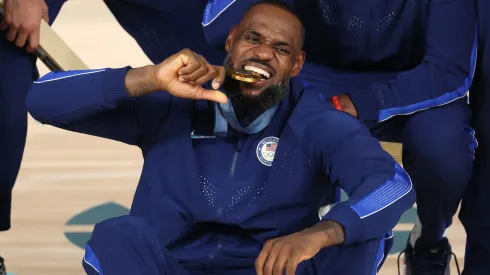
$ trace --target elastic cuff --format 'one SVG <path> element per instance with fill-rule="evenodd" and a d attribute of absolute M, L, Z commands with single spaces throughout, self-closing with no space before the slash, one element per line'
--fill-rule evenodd
<path fill-rule="evenodd" d="M 10 190 L 1 190 L 0 193 L 0 231 L 5 231 L 9 229 L 10 229 L 11 223 L 11 204 L 12 194 Z"/>
<path fill-rule="evenodd" d="M 347 205 L 341 203 L 334 206 L 322 219 L 321 221 L 332 220 L 342 225 L 345 233 L 343 246 L 349 245 L 363 241 L 363 225 L 361 220 L 357 213 L 353 209 Z"/>
<path fill-rule="evenodd" d="M 378 121 L 379 116 L 379 112 L 377 98 L 373 92 L 370 88 L 361 89 L 348 92 L 347 93 L 351 99 L 356 109 L 358 114 L 359 120 L 364 121 Z"/>
<path fill-rule="evenodd" d="M 127 71 L 132 68 L 128 66 L 123 68 L 113 69 L 108 69 L 104 71 L 102 81 L 102 89 L 104 97 L 105 102 L 110 103 L 108 104 L 114 103 L 120 100 L 133 99 L 128 93 L 125 86 L 125 79 Z"/>

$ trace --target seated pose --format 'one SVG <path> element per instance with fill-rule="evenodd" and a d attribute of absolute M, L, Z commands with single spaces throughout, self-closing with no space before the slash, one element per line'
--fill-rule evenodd
<path fill-rule="evenodd" d="M 309 84 L 320 89 L 326 99 L 338 96 L 338 108 L 355 116 L 369 128 L 374 136 L 383 141 L 399 142 L 403 144 L 403 165 L 413 182 L 416 193 L 418 220 L 407 240 L 404 252 L 406 266 L 404 272 L 408 275 L 440 275 L 449 274 L 452 249 L 446 234 L 470 181 L 473 165 L 473 157 L 477 144 L 474 131 L 470 127 L 471 112 L 467 95 L 473 79 L 476 57 L 482 58 L 483 50 L 477 55 L 476 31 L 477 17 L 474 1 L 468 0 L 306 0 L 282 0 L 291 4 L 304 21 L 306 32 L 304 49 L 308 57 L 299 75 Z M 205 37 L 210 44 L 218 48 L 222 48 L 229 30 L 239 19 L 249 5 L 265 0 L 208 0 L 203 19 Z M 479 9 L 478 16 L 482 19 L 489 6 Z M 476 135 L 483 139 L 482 130 L 476 130 Z M 471 204 L 481 205 L 475 197 Z M 485 96 L 477 96 L 480 102 L 484 102 Z M 479 223 L 484 220 L 478 217 L 474 220 Z M 480 192 L 484 202 L 487 197 Z M 481 242 L 483 237 L 478 237 L 476 242 Z M 482 170 L 489 170 L 483 163 Z M 488 177 L 482 176 L 484 183 Z"/>
<path fill-rule="evenodd" d="M 141 177 L 129 215 L 110 219 L 97 224 L 87 245 L 83 265 L 87 274 L 232 274 L 289 274 L 327 274 L 346 275 L 373 274 L 379 269 L 390 246 L 391 231 L 403 213 L 415 203 L 415 196 L 410 178 L 362 124 L 351 115 L 338 111 L 315 90 L 306 87 L 297 77 L 306 56 L 302 50 L 304 32 L 303 25 L 294 12 L 284 5 L 263 3 L 253 6 L 231 30 L 225 46 L 228 53 L 223 66 L 212 66 L 201 56 L 185 48 L 159 64 L 138 68 L 105 69 L 51 73 L 34 82 L 28 94 L 27 107 L 32 116 L 40 122 L 73 131 L 111 139 L 140 147 L 145 160 Z M 225 76 L 225 72 L 232 69 L 243 72 L 252 71 L 262 75 L 258 82 L 242 82 Z M 319 207 L 335 201 L 337 186 L 348 192 L 349 200 L 336 204 L 323 218 L 318 216 Z"/>

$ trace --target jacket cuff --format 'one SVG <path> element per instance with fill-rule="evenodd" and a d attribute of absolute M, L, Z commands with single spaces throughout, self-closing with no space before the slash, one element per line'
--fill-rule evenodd
<path fill-rule="evenodd" d="M 133 99 L 128 93 L 125 86 L 125 78 L 128 70 L 132 68 L 128 66 L 123 68 L 113 69 L 108 69 L 104 71 L 102 79 L 102 90 L 105 102 L 109 104 L 115 103 L 121 100 L 128 100 Z"/>
<path fill-rule="evenodd" d="M 0 193 L 0 231 L 5 231 L 9 229 L 10 229 L 11 223 L 11 204 L 12 194 L 11 190 L 1 190 Z"/>
<path fill-rule="evenodd" d="M 366 89 L 361 89 L 347 92 L 348 96 L 350 97 L 356 109 L 358 114 L 359 120 L 364 121 L 378 121 L 379 115 L 379 109 L 377 99 L 373 91 L 369 88 L 364 88 Z"/>
<path fill-rule="evenodd" d="M 344 242 L 341 246 L 346 246 L 363 241 L 363 225 L 361 220 L 357 213 L 349 206 L 341 203 L 334 206 L 322 219 L 322 221 L 331 220 L 336 222 L 342 225 L 344 229 L 345 236 L 344 237 Z"/>

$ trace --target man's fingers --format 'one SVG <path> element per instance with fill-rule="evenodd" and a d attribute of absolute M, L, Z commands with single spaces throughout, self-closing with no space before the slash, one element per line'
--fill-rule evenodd
<path fill-rule="evenodd" d="M 15 44 L 18 47 L 23 48 L 26 44 L 27 39 L 28 35 L 28 32 L 26 31 L 21 31 L 19 32 L 18 32 L 16 37 Z"/>
<path fill-rule="evenodd" d="M 194 83 L 197 85 L 201 85 L 215 78 L 217 75 L 218 74 L 214 67 L 208 64 L 207 69 L 208 70 L 206 74 L 194 80 Z"/>
<path fill-rule="evenodd" d="M 281 251 L 282 247 L 280 244 L 276 243 L 272 246 L 272 247 L 267 258 L 266 262 L 264 266 L 264 275 L 273 275 L 274 266 Z"/>
<path fill-rule="evenodd" d="M 268 257 L 269 252 L 267 251 L 262 250 L 255 262 L 256 274 L 259 275 L 264 275 L 264 266 L 266 261 Z"/>
<path fill-rule="evenodd" d="M 255 266 L 257 275 L 264 275 L 264 266 L 269 254 L 271 247 L 272 249 L 273 241 L 267 241 L 261 251 L 255 262 Z"/>
<path fill-rule="evenodd" d="M 11 27 L 7 33 L 6 38 L 8 41 L 13 42 L 15 39 L 17 35 L 17 29 Z"/>
<path fill-rule="evenodd" d="M 191 74 L 193 72 L 199 68 L 200 68 L 200 64 L 197 62 L 191 62 L 193 63 L 189 63 L 183 67 L 178 70 L 178 74 L 184 76 Z"/>
<path fill-rule="evenodd" d="M 273 267 L 273 275 L 282 275 L 287 263 L 290 259 L 291 250 L 285 247 L 282 247 L 277 258 Z"/>
<path fill-rule="evenodd" d="M 29 35 L 29 43 L 26 50 L 29 52 L 33 52 L 39 47 L 40 35 L 39 31 L 35 31 Z"/>
<path fill-rule="evenodd" d="M 186 81 L 190 82 L 194 82 L 201 77 L 207 74 L 208 72 L 208 68 L 205 66 L 200 65 L 198 68 L 189 74 L 180 76 Z"/>
<path fill-rule="evenodd" d="M 212 71 L 208 71 L 208 73 L 203 76 L 202 76 L 194 81 L 195 84 L 197 85 L 201 85 L 211 80 L 217 75 L 216 70 L 215 72 L 214 69 Z"/>
<path fill-rule="evenodd" d="M 46 21 L 46 23 L 49 23 L 49 13 L 47 5 L 44 8 L 43 12 L 42 19 Z"/>
<path fill-rule="evenodd" d="M 188 54 L 184 54 L 182 53 L 178 56 L 181 58 L 179 58 L 182 65 L 186 66 L 189 65 L 190 61 L 190 56 Z"/>
<path fill-rule="evenodd" d="M 225 74 L 226 74 L 225 70 L 223 66 L 214 66 L 215 70 L 217 71 L 217 75 L 214 79 L 212 83 L 212 87 L 215 89 L 218 89 L 223 83 L 225 78 Z"/>

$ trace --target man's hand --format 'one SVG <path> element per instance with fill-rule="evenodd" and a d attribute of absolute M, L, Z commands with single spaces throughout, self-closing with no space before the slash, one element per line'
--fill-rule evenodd
<path fill-rule="evenodd" d="M 358 118 L 358 114 L 356 109 L 352 101 L 348 95 L 347 94 L 343 94 L 338 96 L 339 101 L 344 112 L 346 112 L 357 118 Z"/>
<path fill-rule="evenodd" d="M 222 103 L 226 103 L 228 99 L 224 94 L 217 90 L 209 89 L 204 89 L 201 85 L 213 79 L 212 85 L 214 89 L 218 89 L 224 81 L 225 71 L 223 67 L 210 65 L 204 58 L 188 49 L 185 49 L 165 59 L 161 64 L 135 69 L 131 69 L 126 76 L 126 87 L 129 94 L 134 97 L 140 96 L 157 91 L 166 91 L 177 97 L 193 99 L 194 100 L 208 100 Z"/>
<path fill-rule="evenodd" d="M 294 275 L 297 267 L 301 262 L 313 258 L 322 248 L 343 243 L 344 239 L 344 234 L 342 226 L 336 222 L 332 221 L 324 221 L 311 228 L 286 236 L 267 241 L 257 259 L 255 265 L 257 275 L 283 275 L 285 270 L 287 275 Z"/>
<path fill-rule="evenodd" d="M 32 52 L 39 46 L 40 36 L 40 24 L 42 19 L 49 23 L 48 8 L 44 0 L 5 0 L 4 5 L 4 19 L 0 25 L 0 30 L 5 31 L 3 30 L 9 29 L 6 35 L 6 39 L 12 42 L 15 41 L 15 45 L 19 47 L 25 47 L 27 39 L 29 43 L 27 47 L 27 51 Z"/>
<path fill-rule="evenodd" d="M 157 77 L 163 90 L 167 91 L 177 97 L 195 99 L 195 100 L 202 99 L 225 103 L 227 102 L 227 97 L 222 93 L 217 90 L 211 90 L 204 89 L 201 85 L 213 79 L 212 88 L 217 89 L 223 84 L 225 76 L 225 71 L 223 67 L 210 65 L 202 56 L 188 49 L 184 49 L 178 53 L 168 58 L 158 65 L 157 73 Z"/>

